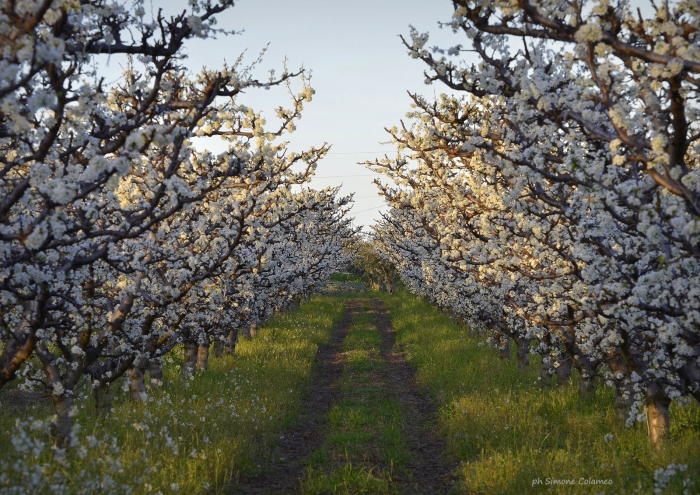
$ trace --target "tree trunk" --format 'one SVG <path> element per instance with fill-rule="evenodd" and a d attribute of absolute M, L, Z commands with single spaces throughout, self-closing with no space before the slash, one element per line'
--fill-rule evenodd
<path fill-rule="evenodd" d="M 36 299 L 29 303 L 20 303 L 24 308 L 23 315 L 18 327 L 11 333 L 12 337 L 5 341 L 5 345 L 0 354 L 0 390 L 9 382 L 15 379 L 17 369 L 31 356 L 34 351 L 36 340 L 35 332 L 41 325 L 45 316 L 46 306 L 49 296 L 48 285 L 42 282 L 41 289 Z"/>
<path fill-rule="evenodd" d="M 572 371 L 572 360 L 570 356 L 565 356 L 558 359 L 559 366 L 556 368 L 557 382 L 559 386 L 567 385 L 570 383 L 570 379 Z"/>
<path fill-rule="evenodd" d="M 50 428 L 50 434 L 56 446 L 60 448 L 70 447 L 72 422 L 71 411 L 73 404 L 73 400 L 71 396 L 65 395 L 57 396 L 53 395 L 55 417 L 52 422 Z"/>
<path fill-rule="evenodd" d="M 619 380 L 614 380 L 615 390 L 615 414 L 617 419 L 625 420 L 626 421 L 629 417 L 634 400 L 633 384 L 629 376 L 627 376 Z"/>
<path fill-rule="evenodd" d="M 647 389 L 647 394 L 646 411 L 649 439 L 653 447 L 658 449 L 670 438 L 670 421 L 669 408 L 671 400 L 666 394 L 661 386 L 656 383 L 652 383 Z"/>
<path fill-rule="evenodd" d="M 679 369 L 679 373 L 683 379 L 691 384 L 694 384 L 694 390 L 690 390 L 690 394 L 700 403 L 700 343 L 694 347 L 692 356 L 683 367 Z"/>
<path fill-rule="evenodd" d="M 111 413 L 113 396 L 109 382 L 104 384 L 101 384 L 93 389 L 93 394 L 95 401 L 95 413 L 98 418 L 103 418 L 107 416 Z"/>
<path fill-rule="evenodd" d="M 249 337 L 251 338 L 255 338 L 257 336 L 258 330 L 258 324 L 256 323 L 254 323 L 250 325 L 249 333 Z M 275 312 L 277 311 L 276 309 Z"/>
<path fill-rule="evenodd" d="M 145 402 L 147 398 L 145 383 L 144 379 L 145 373 L 145 367 L 147 363 L 144 362 L 146 358 L 140 358 L 135 361 L 133 366 L 129 370 L 129 394 L 130 400 L 138 402 Z"/>
<path fill-rule="evenodd" d="M 616 353 L 607 363 L 613 376 L 613 381 L 615 388 L 615 412 L 616 418 L 626 421 L 629 417 L 634 400 L 634 395 L 633 384 L 631 380 L 628 366 L 623 357 Z"/>
<path fill-rule="evenodd" d="M 530 349 L 531 339 L 527 338 L 516 337 L 517 349 L 518 367 L 525 368 L 529 366 L 530 358 Z"/>
<path fill-rule="evenodd" d="M 236 345 L 238 341 L 238 335 L 239 331 L 238 328 L 234 328 L 229 331 L 227 336 L 225 350 L 226 354 L 235 354 Z"/>
<path fill-rule="evenodd" d="M 218 336 L 217 336 L 214 342 L 213 349 L 214 355 L 218 358 L 223 356 L 224 354 L 224 341 Z"/>
<path fill-rule="evenodd" d="M 148 362 L 147 372 L 149 376 L 151 386 L 160 388 L 164 385 L 163 378 L 163 373 L 160 358 L 153 358 Z"/>
<path fill-rule="evenodd" d="M 552 379 L 552 375 L 550 371 L 552 367 L 552 359 L 550 355 L 542 355 L 542 363 L 540 371 L 540 377 L 543 384 L 547 385 L 551 385 Z"/>
<path fill-rule="evenodd" d="M 595 396 L 596 388 L 596 383 L 595 376 L 589 374 L 585 378 L 584 375 L 585 371 L 579 370 L 579 398 L 591 398 Z"/>
<path fill-rule="evenodd" d="M 189 378 L 195 374 L 198 355 L 198 345 L 194 342 L 187 339 L 184 343 L 184 359 L 182 373 L 183 378 Z"/>
<path fill-rule="evenodd" d="M 206 371 L 208 368 L 208 362 L 210 343 L 208 335 L 203 342 L 199 344 L 197 353 L 196 372 L 198 373 Z"/>
<path fill-rule="evenodd" d="M 511 340 L 509 336 L 505 334 L 499 334 L 499 357 L 503 359 L 510 359 L 511 353 Z"/>

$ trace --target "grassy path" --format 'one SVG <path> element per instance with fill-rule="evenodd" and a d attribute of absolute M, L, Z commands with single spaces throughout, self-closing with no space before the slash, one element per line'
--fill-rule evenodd
<path fill-rule="evenodd" d="M 285 493 L 321 494 L 336 493 L 410 494 L 449 493 L 452 485 L 450 474 L 454 467 L 443 460 L 444 444 L 433 432 L 435 424 L 436 410 L 432 403 L 416 388 L 413 371 L 395 345 L 394 332 L 384 304 L 375 298 L 346 300 L 344 317 L 335 332 L 332 342 L 319 348 L 314 375 L 303 403 L 300 419 L 281 436 L 279 447 L 268 459 L 267 465 L 258 476 L 239 480 L 230 493 L 262 494 Z"/>
<path fill-rule="evenodd" d="M 403 354 L 396 350 L 393 331 L 384 304 L 377 299 L 349 300 L 346 304 L 346 312 L 351 318 L 351 325 L 342 345 L 341 361 L 343 369 L 339 384 L 340 396 L 330 412 L 325 441 L 307 460 L 307 474 L 302 483 L 302 494 L 349 493 L 415 494 L 449 492 L 451 466 L 442 459 L 444 444 L 431 432 L 436 412 L 430 401 L 417 390 L 413 377 L 414 372 L 406 363 Z"/>
<path fill-rule="evenodd" d="M 433 494 L 454 492 L 452 473 L 457 464 L 446 457 L 446 445 L 443 437 L 436 434 L 438 429 L 437 418 L 437 408 L 435 402 L 424 393 L 424 389 L 417 386 L 415 370 L 408 364 L 405 353 L 397 347 L 395 336 L 396 332 L 391 323 L 389 313 L 381 302 L 378 306 L 378 324 L 382 337 L 381 354 L 388 364 L 388 382 L 390 390 L 404 411 L 404 422 L 402 426 L 402 432 L 409 454 L 404 471 L 400 470 L 397 477 L 401 488 L 400 493 Z"/>
<path fill-rule="evenodd" d="M 403 419 L 400 406 L 388 392 L 386 373 L 387 364 L 380 352 L 382 340 L 376 322 L 378 312 L 373 301 L 352 300 L 346 302 L 346 310 L 351 318 L 351 326 L 343 342 L 340 357 L 343 369 L 339 382 L 340 395 L 329 414 L 329 420 L 324 443 L 309 458 L 306 478 L 302 482 L 302 493 L 397 493 L 392 487 L 394 471 L 405 463 L 406 454 L 400 427 Z"/>
<path fill-rule="evenodd" d="M 479 494 L 490 495 L 535 493 L 607 495 L 633 493 L 684 494 L 699 493 L 700 409 L 696 404 L 672 404 L 672 441 L 661 451 L 650 450 L 643 422 L 628 428 L 615 418 L 613 390 L 600 382 L 594 397 L 578 398 L 576 372 L 568 385 L 557 387 L 539 380 L 539 356 L 533 355 L 530 367 L 523 371 L 513 360 L 499 360 L 484 338 L 461 327 L 428 303 L 403 291 L 393 294 L 343 294 L 345 309 L 343 321 L 335 335 L 333 351 L 332 397 L 316 410 L 316 421 L 304 431 L 306 436 L 293 436 L 298 445 L 290 470 L 278 462 L 269 470 L 284 480 L 284 489 L 245 493 L 358 494 Z M 420 390 L 430 390 L 431 401 Z M 448 451 L 453 464 L 442 456 Z"/>

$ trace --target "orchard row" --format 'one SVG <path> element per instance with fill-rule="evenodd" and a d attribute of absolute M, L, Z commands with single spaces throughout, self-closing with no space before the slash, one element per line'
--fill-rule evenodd
<path fill-rule="evenodd" d="M 291 131 L 313 93 L 304 70 L 258 80 L 252 74 L 260 60 L 246 67 L 241 57 L 233 65 L 192 74 L 182 64 L 185 41 L 227 33 L 215 27 L 216 16 L 234 2 L 190 2 L 190 11 L 167 19 L 160 13 L 146 22 L 142 2 L 129 6 L 107 0 L 89 1 L 59 0 L 13 2 L 3 7 L 0 70 L 0 284 L 0 387 L 19 378 L 24 386 L 42 388 L 52 397 L 55 413 L 51 432 L 58 446 L 70 445 L 74 392 L 82 380 L 90 380 L 99 414 L 108 414 L 111 402 L 110 384 L 127 375 L 132 399 L 145 400 L 144 373 L 159 381 L 163 356 L 179 345 L 185 346 L 185 375 L 205 366 L 210 342 L 220 352 L 224 343 L 233 350 L 238 329 L 248 329 L 272 314 L 305 298 L 348 259 L 343 250 L 355 231 L 346 215 L 350 198 L 337 198 L 337 189 L 311 190 L 307 184 L 328 146 L 292 154 L 278 138 Z M 259 114 L 239 102 L 242 91 L 287 86 L 291 105 L 277 108 L 279 126 L 271 131 Z M 117 84 L 108 88 L 96 68 L 107 55 L 124 57 L 124 73 Z M 226 150 L 217 154 L 205 150 L 210 139 L 224 140 Z M 299 77 L 301 88 L 294 93 L 293 81 Z"/>
<path fill-rule="evenodd" d="M 529 352 L 541 353 L 547 371 L 566 376 L 574 366 L 580 372 L 582 393 L 589 393 L 598 376 L 616 389 L 618 414 L 630 421 L 647 419 L 651 443 L 659 446 L 669 435 L 669 405 L 674 398 L 700 398 L 700 121 L 698 102 L 700 78 L 699 5 L 691 0 L 658 4 L 646 19 L 626 2 L 549 0 L 544 2 L 454 0 L 454 16 L 445 26 L 463 34 L 468 43 L 447 48 L 428 48 L 428 36 L 414 31 L 404 42 L 411 56 L 427 64 L 426 81 L 442 83 L 450 92 L 432 101 L 414 94 L 411 121 L 389 130 L 399 150 L 399 157 L 366 164 L 394 181 L 394 185 L 379 185 L 391 208 L 375 231 L 376 249 L 396 266 L 406 286 L 476 327 L 488 327 L 507 356 L 511 340 L 517 342 L 519 359 L 525 364 Z"/>

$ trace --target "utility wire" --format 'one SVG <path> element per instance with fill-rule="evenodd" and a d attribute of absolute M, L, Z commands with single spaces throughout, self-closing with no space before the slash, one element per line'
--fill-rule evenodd
<path fill-rule="evenodd" d="M 359 174 L 357 175 L 346 175 L 326 176 L 313 176 L 313 178 L 332 178 L 353 177 L 376 177 L 380 174 Z"/>
<path fill-rule="evenodd" d="M 382 205 L 375 207 L 359 211 L 355 212 L 352 212 L 352 214 L 357 214 L 368 211 L 373 210 L 379 208 L 381 208 L 389 205 Z"/>
<path fill-rule="evenodd" d="M 305 121 L 336 121 L 340 120 L 344 121 L 351 120 L 385 120 L 385 117 L 369 117 L 359 118 L 355 117 L 355 118 L 351 117 L 337 118 L 323 118 L 305 117 Z"/>

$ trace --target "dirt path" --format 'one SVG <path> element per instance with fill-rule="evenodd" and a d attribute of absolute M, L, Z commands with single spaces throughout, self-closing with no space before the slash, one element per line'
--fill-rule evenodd
<path fill-rule="evenodd" d="M 405 355 L 395 344 L 395 332 L 386 309 L 380 300 L 376 304 L 379 314 L 377 323 L 382 336 L 381 354 L 389 364 L 389 382 L 393 393 L 402 407 L 405 421 L 403 432 L 410 455 L 407 472 L 409 476 L 398 474 L 396 480 L 400 486 L 399 494 L 429 494 L 433 495 L 449 493 L 453 490 L 454 480 L 451 475 L 457 464 L 446 457 L 445 442 L 435 431 L 437 420 L 435 403 L 416 385 L 415 370 L 407 363 Z"/>
<path fill-rule="evenodd" d="M 300 481 L 304 474 L 303 460 L 315 450 L 322 443 L 329 412 L 338 394 L 338 380 L 342 372 L 341 353 L 341 345 L 350 328 L 353 315 L 362 306 L 358 303 L 354 304 L 350 300 L 346 305 L 342 320 L 333 334 L 331 343 L 320 346 L 315 358 L 313 375 L 302 399 L 300 415 L 293 425 L 282 433 L 277 448 L 272 455 L 272 460 L 265 465 L 261 473 L 253 477 L 242 477 L 226 492 L 232 494 L 263 495 L 299 493 Z"/>
<path fill-rule="evenodd" d="M 232 494 L 283 494 L 300 493 L 303 480 L 307 475 L 309 457 L 322 451 L 330 464 L 324 470 L 339 468 L 341 463 L 350 461 L 328 452 L 329 418 L 330 411 L 341 402 L 348 400 L 348 392 L 341 392 L 341 382 L 347 388 L 347 374 L 343 375 L 344 363 L 347 367 L 347 352 L 344 356 L 343 342 L 356 321 L 369 318 L 382 338 L 377 358 L 386 364 L 380 363 L 372 382 L 383 391 L 381 395 L 397 404 L 401 411 L 402 423 L 400 427 L 408 460 L 400 470 L 393 470 L 379 454 L 378 438 L 369 439 L 361 458 L 353 458 L 371 472 L 376 468 L 380 471 L 391 472 L 390 492 L 409 495 L 420 494 L 437 495 L 451 493 L 454 481 L 449 475 L 456 466 L 444 457 L 445 442 L 434 432 L 436 413 L 434 403 L 416 386 L 414 370 L 407 364 L 404 353 L 397 348 L 389 316 L 382 301 L 374 299 L 346 300 L 343 318 L 335 332 L 331 343 L 320 347 L 316 357 L 313 376 L 302 403 L 300 416 L 293 426 L 283 432 L 279 444 L 260 474 L 253 477 L 243 477 L 227 491 Z"/>

